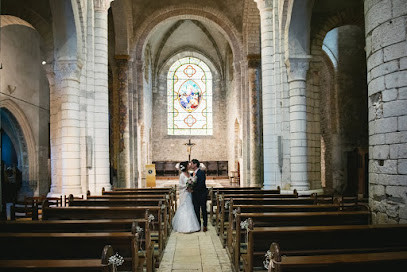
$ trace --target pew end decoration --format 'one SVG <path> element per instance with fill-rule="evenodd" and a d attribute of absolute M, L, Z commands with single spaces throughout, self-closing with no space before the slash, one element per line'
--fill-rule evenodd
<path fill-rule="evenodd" d="M 122 256 L 120 256 L 116 251 L 116 254 L 109 257 L 108 262 L 109 264 L 113 264 L 115 266 L 121 266 L 124 262 L 124 260 Z"/>
<path fill-rule="evenodd" d="M 274 242 L 273 242 L 270 247 L 270 248 L 265 255 L 265 261 L 263 262 L 264 266 L 264 268 L 266 268 L 268 272 L 279 272 L 281 271 L 280 267 L 281 259 L 280 249 L 278 244 Z"/>

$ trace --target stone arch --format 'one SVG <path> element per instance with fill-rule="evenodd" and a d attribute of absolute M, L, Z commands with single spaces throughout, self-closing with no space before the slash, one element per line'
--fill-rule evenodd
<path fill-rule="evenodd" d="M 40 47 L 43 58 L 48 62 L 52 62 L 53 58 L 53 52 L 54 48 L 53 39 L 53 34 L 52 27 L 48 21 L 32 10 L 25 7 L 20 14 L 1 15 L 2 19 L 1 24 L 1 28 L 11 24 L 15 24 L 22 25 L 35 29 L 39 34 L 41 38 L 40 40 L 41 42 Z"/>
<path fill-rule="evenodd" d="M 20 148 L 20 154 L 22 159 L 23 157 L 22 165 L 28 169 L 25 173 L 23 170 L 23 180 L 29 181 L 31 186 L 35 185 L 38 180 L 38 165 L 36 153 L 36 145 L 34 136 L 29 122 L 24 113 L 16 103 L 9 99 L 0 101 L 0 109 L 4 109 L 10 113 L 9 116 L 15 119 L 15 126 L 19 132 L 20 136 L 21 143 Z M 24 151 L 27 155 L 25 161 Z"/>
<path fill-rule="evenodd" d="M 136 43 L 133 49 L 133 54 L 137 60 L 141 60 L 144 49 L 150 36 L 159 26 L 161 24 L 170 19 L 178 18 L 181 19 L 192 19 L 206 21 L 210 23 L 214 23 L 219 28 L 218 30 L 225 35 L 225 37 L 228 41 L 232 49 L 235 60 L 241 60 L 242 52 L 241 38 L 238 31 L 225 15 L 214 9 L 210 8 L 205 8 L 195 5 L 184 5 L 182 6 L 173 6 L 154 12 L 140 27 L 138 32 L 136 33 L 135 38 Z"/>
<path fill-rule="evenodd" d="M 336 14 L 329 17 L 321 24 L 319 24 L 317 29 L 312 29 L 311 43 L 310 52 L 312 57 L 307 76 L 307 97 L 312 99 L 315 102 L 316 108 L 320 109 L 321 105 L 321 94 L 323 86 L 321 80 L 321 68 L 328 66 L 333 74 L 333 81 L 335 81 L 335 73 L 337 66 L 335 59 L 330 56 L 330 52 L 328 50 L 324 50 L 323 43 L 326 36 L 330 31 L 336 28 L 347 25 L 355 25 L 363 30 L 364 28 L 363 11 L 356 9 L 347 9 L 341 11 Z M 338 133 L 339 126 L 338 105 L 334 103 L 331 106 L 332 119 L 329 124 L 330 128 L 333 133 L 333 139 L 337 141 L 335 133 Z M 316 122 L 316 120 L 321 120 L 320 112 L 314 110 L 311 115 L 310 122 Z M 317 165 L 321 163 L 322 157 L 314 156 L 314 159 L 311 159 L 309 163 Z M 326 185 L 328 190 L 334 189 L 335 185 L 335 181 L 330 181 L 328 176 Z M 322 138 L 322 128 L 320 123 L 319 127 L 319 131 L 314 131 L 310 134 L 319 134 Z M 319 147 L 322 148 L 323 141 L 319 140 Z M 332 95 L 337 95 L 335 90 Z M 335 179 L 332 175 L 330 178 Z M 313 94 L 313 98 L 309 96 Z M 337 150 L 331 152 L 339 152 Z M 314 182 L 317 182 L 316 177 Z M 323 156 L 320 153 L 319 156 Z M 339 177 L 342 174 L 338 174 Z"/>
<path fill-rule="evenodd" d="M 1 15 L 1 27 L 5 27 L 11 25 L 20 25 L 28 27 L 33 29 L 36 30 L 34 26 L 21 18 L 10 15 Z"/>
<path fill-rule="evenodd" d="M 364 20 L 363 16 L 363 11 L 356 9 L 346 9 L 326 19 L 324 23 L 320 24 L 318 29 L 313 30 L 314 35 L 311 38 L 311 54 L 313 57 L 313 61 L 323 56 L 323 52 L 322 48 L 324 39 L 328 32 L 335 28 L 346 25 L 354 25 L 358 26 L 362 29 L 364 29 Z"/>
<path fill-rule="evenodd" d="M 215 77 L 216 76 L 221 75 L 221 68 L 217 65 L 215 61 L 204 53 L 199 50 L 195 48 L 189 47 L 185 47 L 179 49 L 171 54 L 170 55 L 157 70 L 159 72 L 156 74 L 167 74 L 167 72 L 171 66 L 176 60 L 189 56 L 195 57 L 202 60 L 206 64 L 207 64 L 211 71 L 213 76 Z"/>
<path fill-rule="evenodd" d="M 157 52 L 155 56 L 155 60 L 153 68 L 154 77 L 155 75 L 156 77 L 155 72 L 159 73 L 159 66 L 161 66 L 164 64 L 159 64 L 159 62 L 162 51 L 168 40 L 171 36 L 185 21 L 183 20 L 179 20 L 168 30 L 161 42 Z M 217 66 L 219 72 L 223 72 L 222 70 L 224 63 L 219 47 L 216 42 L 215 40 L 208 30 L 201 22 L 195 20 L 191 20 L 196 26 L 200 28 L 205 35 L 212 44 L 216 51 L 218 59 L 219 59 L 220 65 Z M 187 49 L 189 48 L 182 48 L 176 51 L 180 52 L 189 50 Z M 201 50 L 195 49 L 191 50 L 199 52 Z M 204 53 L 201 54 L 205 55 Z M 211 61 L 214 63 L 216 62 Z"/>

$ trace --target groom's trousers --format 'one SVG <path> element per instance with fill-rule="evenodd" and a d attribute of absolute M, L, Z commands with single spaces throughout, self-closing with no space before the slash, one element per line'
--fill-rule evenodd
<path fill-rule="evenodd" d="M 195 213 L 197 217 L 200 226 L 201 224 L 201 211 L 202 213 L 203 223 L 203 227 L 207 227 L 207 222 L 208 220 L 206 203 L 207 201 L 207 194 L 205 193 L 201 194 L 194 194 L 193 197 L 193 202 Z"/>

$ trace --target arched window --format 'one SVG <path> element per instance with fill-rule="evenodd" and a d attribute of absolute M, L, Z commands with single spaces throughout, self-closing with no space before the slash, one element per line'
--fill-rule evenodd
<path fill-rule="evenodd" d="M 212 106 L 212 74 L 208 66 L 202 61 L 196 58 L 191 57 L 187 57 L 177 60 L 169 69 L 167 81 L 168 121 L 168 135 L 213 135 Z"/>

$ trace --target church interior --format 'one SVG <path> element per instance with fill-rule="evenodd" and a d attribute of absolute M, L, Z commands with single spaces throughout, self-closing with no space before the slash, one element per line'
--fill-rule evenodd
<path fill-rule="evenodd" d="M 387 269 L 389 263 L 407 264 L 407 0 L 37 0 L 0 0 L 0 117 L 1 168 L 0 203 L 0 271 L 15 271 L 235 271 L 377 271 Z M 180 204 L 178 162 L 200 160 L 206 174 L 208 222 L 209 231 L 186 235 L 172 231 L 171 222 Z M 66 244 L 59 250 L 52 252 L 54 244 Z M 37 255 L 32 244 L 42 249 Z"/>

